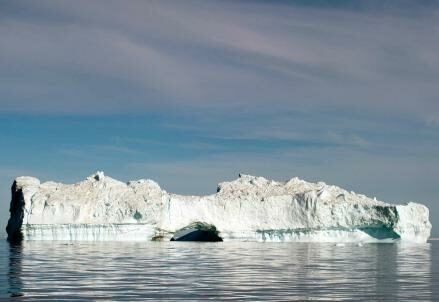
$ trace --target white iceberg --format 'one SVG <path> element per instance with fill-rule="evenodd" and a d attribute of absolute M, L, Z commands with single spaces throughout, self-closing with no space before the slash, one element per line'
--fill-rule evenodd
<path fill-rule="evenodd" d="M 98 172 L 75 184 L 66 184 L 51 182 L 40 183 L 38 179 L 31 177 L 18 177 L 12 186 L 11 215 L 7 227 L 8 239 L 43 240 L 169 240 L 193 237 L 189 236 L 192 231 L 203 233 L 206 238 L 221 240 L 262 241 L 308 241 L 331 242 L 382 242 L 405 241 L 422 243 L 427 241 L 430 235 L 429 209 L 421 204 L 410 202 L 403 205 L 389 204 L 321 182 L 311 183 L 295 178 L 285 182 L 278 182 L 260 177 L 241 175 L 234 181 L 220 183 L 216 194 L 204 196 L 185 196 L 168 193 L 152 180 L 140 180 L 123 183 Z"/>

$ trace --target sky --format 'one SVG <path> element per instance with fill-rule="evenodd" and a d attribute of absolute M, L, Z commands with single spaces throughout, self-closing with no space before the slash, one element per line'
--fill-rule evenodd
<path fill-rule="evenodd" d="M 184 194 L 209 194 L 215 192 L 218 182 L 235 179 L 240 172 L 283 181 L 296 176 L 309 181 L 324 181 L 389 202 L 417 201 L 429 206 L 434 237 L 439 235 L 439 1 L 227 1 L 119 1 L 107 0 L 47 1 L 0 0 L 0 225 L 5 226 L 9 214 L 10 188 L 14 178 L 21 175 L 32 175 L 44 181 L 53 180 L 71 183 L 79 181 L 98 170 L 123 181 L 144 178 L 155 179 L 166 191 Z"/>

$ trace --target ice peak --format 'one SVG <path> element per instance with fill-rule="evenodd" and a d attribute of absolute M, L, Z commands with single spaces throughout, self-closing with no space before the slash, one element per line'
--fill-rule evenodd
<path fill-rule="evenodd" d="M 268 180 L 263 177 L 256 176 L 245 174 L 240 173 L 238 179 L 237 179 L 231 182 L 248 183 L 254 185 L 261 182 L 267 181 Z"/>
<path fill-rule="evenodd" d="M 21 188 L 25 186 L 39 186 L 40 184 L 40 180 L 34 177 L 28 176 L 20 176 L 15 179 L 15 183 L 17 188 Z"/>
<path fill-rule="evenodd" d="M 244 190 L 253 191 L 257 190 L 263 187 L 267 186 L 275 182 L 267 180 L 263 177 L 259 177 L 240 173 L 237 179 L 230 181 L 218 183 L 217 192 L 220 193 L 240 191 Z"/>
<path fill-rule="evenodd" d="M 127 182 L 127 185 L 135 189 L 143 188 L 149 191 L 163 191 L 158 183 L 150 179 L 139 179 L 139 180 Z"/>
<path fill-rule="evenodd" d="M 102 171 L 98 171 L 94 173 L 87 177 L 87 180 L 91 180 L 100 181 L 104 180 L 105 176 L 104 172 Z"/>

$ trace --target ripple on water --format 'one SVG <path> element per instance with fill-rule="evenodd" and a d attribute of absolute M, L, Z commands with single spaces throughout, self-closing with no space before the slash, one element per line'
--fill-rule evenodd
<path fill-rule="evenodd" d="M 97 242 L 57 242 L 29 241 L 19 245 L 9 245 L 6 241 L 0 244 L 3 275 L 8 280 L 0 280 L 1 297 L 22 296 L 19 300 L 63 300 L 78 301 L 94 299 L 135 301 L 154 300 L 236 300 L 245 301 L 268 300 L 284 301 L 299 300 L 378 300 L 383 301 L 408 300 L 435 300 L 439 286 L 437 265 L 439 242 L 421 245 L 399 244 L 366 244 L 362 246 L 347 244 L 343 246 L 320 243 L 245 243 L 149 242 L 145 243 Z"/>

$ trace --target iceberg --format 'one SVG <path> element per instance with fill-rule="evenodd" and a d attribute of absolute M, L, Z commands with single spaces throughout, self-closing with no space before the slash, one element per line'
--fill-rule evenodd
<path fill-rule="evenodd" d="M 215 194 L 204 196 L 185 196 L 166 192 L 155 181 L 144 179 L 124 183 L 107 176 L 102 172 L 98 172 L 75 184 L 65 184 L 51 181 L 42 183 L 36 178 L 27 176 L 16 178 L 12 186 L 12 197 L 7 231 L 9 240 L 113 240 L 160 241 L 181 240 L 220 241 L 264 241 L 277 242 L 300 241 L 333 242 L 390 242 L 403 241 L 425 243 L 430 235 L 429 208 L 418 203 L 390 204 L 322 182 L 315 183 L 307 182 L 296 177 L 284 182 L 279 182 L 249 175 L 240 175 L 236 180 L 220 183 Z"/>

